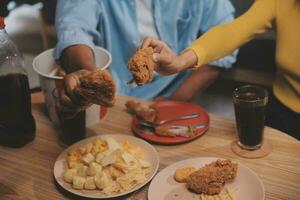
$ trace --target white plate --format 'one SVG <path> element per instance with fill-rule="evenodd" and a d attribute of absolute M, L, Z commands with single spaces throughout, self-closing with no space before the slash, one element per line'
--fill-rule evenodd
<path fill-rule="evenodd" d="M 111 135 L 103 135 L 92 137 L 87 138 L 72 145 L 63 151 L 58 157 L 55 163 L 54 168 L 54 176 L 56 180 L 59 184 L 62 187 L 66 190 L 72 193 L 83 197 L 103 199 L 116 197 L 124 195 L 132 192 L 137 190 L 149 182 L 157 172 L 159 164 L 159 157 L 157 152 L 153 146 L 143 140 L 137 138 L 129 135 L 109 134 Z M 67 164 L 66 157 L 67 159 L 67 154 L 70 150 L 91 142 L 92 141 L 98 138 L 103 139 L 107 137 L 112 137 L 120 142 L 127 140 L 131 145 L 141 147 L 142 151 L 143 151 L 145 160 L 149 161 L 152 166 L 151 171 L 146 181 L 142 184 L 136 186 L 136 187 L 129 191 L 114 195 L 110 195 L 110 196 L 102 194 L 99 190 L 76 190 L 71 187 L 71 185 L 63 181 L 63 173 L 67 168 Z"/>
<path fill-rule="evenodd" d="M 173 176 L 176 169 L 190 166 L 194 167 L 199 168 L 216 160 L 222 158 L 202 157 L 194 158 L 177 162 L 167 167 L 158 173 L 152 181 L 149 188 L 148 193 L 148 200 L 199 200 L 200 195 L 190 192 L 186 187 L 184 183 L 179 183 L 174 180 Z M 238 168 L 237 175 L 235 179 L 232 183 L 226 183 L 224 187 L 232 188 L 237 190 L 235 194 L 235 200 L 264 200 L 265 196 L 264 187 L 262 182 L 258 176 L 251 170 L 242 164 L 238 163 Z"/>

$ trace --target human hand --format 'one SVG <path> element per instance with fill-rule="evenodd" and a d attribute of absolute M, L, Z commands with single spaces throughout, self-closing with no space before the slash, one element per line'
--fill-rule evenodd
<path fill-rule="evenodd" d="M 159 40 L 150 37 L 146 37 L 143 41 L 139 48 L 141 48 L 152 47 L 154 52 L 153 55 L 153 61 L 157 63 L 155 70 L 156 71 L 162 75 L 169 75 L 180 72 L 181 71 L 185 69 L 194 67 L 197 63 L 197 55 L 191 50 L 184 51 L 183 53 L 177 56 L 165 43 Z"/>
<path fill-rule="evenodd" d="M 183 63 L 182 63 L 180 58 L 167 46 L 167 44 L 159 40 L 150 37 L 146 37 L 143 41 L 139 48 L 141 48 L 152 47 L 154 52 L 153 55 L 153 61 L 157 63 L 155 70 L 156 71 L 162 75 L 170 75 L 176 73 L 177 73 L 183 69 Z"/>
<path fill-rule="evenodd" d="M 80 96 L 76 95 L 74 92 L 80 85 L 80 79 L 81 77 L 89 74 L 93 72 L 86 70 L 78 70 L 78 71 L 65 75 L 64 80 L 64 87 L 62 93 L 61 91 L 59 102 L 60 100 L 60 107 L 59 109 L 62 116 L 62 117 L 66 118 L 70 118 L 74 117 L 77 113 L 86 109 L 93 104 L 89 102 L 84 99 Z"/>

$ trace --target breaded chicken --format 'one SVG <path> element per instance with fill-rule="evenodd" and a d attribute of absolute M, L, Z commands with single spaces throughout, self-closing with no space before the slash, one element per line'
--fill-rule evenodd
<path fill-rule="evenodd" d="M 133 76 L 133 79 L 137 85 L 141 86 L 152 81 L 154 69 L 155 67 L 155 63 L 153 60 L 153 50 L 150 46 L 146 48 L 140 49 L 129 59 L 128 63 L 128 67 L 131 72 Z"/>
<path fill-rule="evenodd" d="M 220 192 L 225 182 L 224 179 L 224 175 L 221 169 L 221 168 L 216 167 L 212 166 L 206 166 L 193 173 L 188 177 L 187 182 L 187 187 L 191 190 L 197 193 L 202 193 L 210 195 L 221 193 Z"/>
<path fill-rule="evenodd" d="M 167 125 L 161 125 L 156 127 L 155 128 L 155 133 L 160 136 L 170 137 L 174 137 L 179 136 L 188 138 L 191 137 L 195 136 L 197 133 L 197 129 L 195 125 L 190 125 L 179 127 L 175 127 Z"/>
<path fill-rule="evenodd" d="M 128 111 L 132 114 L 136 114 L 136 112 L 137 108 L 141 106 L 141 102 L 133 100 L 128 100 L 125 104 L 126 107 Z"/>
<path fill-rule="evenodd" d="M 229 160 L 218 160 L 214 162 L 204 166 L 204 167 L 198 170 L 190 175 L 187 180 L 187 187 L 191 190 L 197 193 L 202 193 L 210 195 L 218 194 L 221 192 L 223 185 L 227 182 L 234 181 L 232 180 L 236 177 L 237 169 L 238 167 L 236 163 L 233 163 Z"/>
<path fill-rule="evenodd" d="M 222 168 L 224 176 L 225 183 L 226 182 L 230 182 L 234 180 L 236 176 L 238 167 L 239 166 L 235 163 L 233 163 L 229 160 L 217 160 L 216 162 L 212 163 L 215 167 L 217 167 Z"/>
<path fill-rule="evenodd" d="M 97 70 L 80 77 L 80 87 L 76 88 L 74 91 L 74 95 L 75 95 L 79 98 L 86 100 L 88 102 L 107 107 L 110 107 L 114 105 L 115 101 L 115 95 L 116 87 L 111 75 L 108 71 L 104 70 Z"/>
<path fill-rule="evenodd" d="M 125 105 L 129 112 L 136 115 L 143 120 L 151 123 L 155 122 L 157 114 L 157 111 L 153 108 L 150 106 L 145 106 L 141 105 L 141 103 L 137 101 L 132 100 L 128 100 Z"/>

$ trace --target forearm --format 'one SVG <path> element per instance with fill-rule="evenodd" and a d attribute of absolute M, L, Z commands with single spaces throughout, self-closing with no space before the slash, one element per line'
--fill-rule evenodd
<path fill-rule="evenodd" d="M 198 62 L 198 57 L 196 53 L 191 49 L 189 49 L 185 51 L 177 57 L 178 61 L 179 71 L 185 70 L 186 69 L 190 69 L 196 67 Z M 230 64 L 235 62 L 235 59 L 236 53 L 230 57 L 228 55 L 228 59 L 226 56 L 226 60 L 223 61 L 224 65 L 226 64 L 231 66 L 232 65 Z M 228 68 L 228 65 L 227 67 L 221 66 L 224 68 Z M 205 63 L 203 66 L 204 66 L 207 64 Z"/>
<path fill-rule="evenodd" d="M 197 64 L 197 55 L 193 52 L 195 51 L 190 50 L 186 50 L 188 51 L 185 51 L 181 54 L 178 56 L 178 58 L 180 65 L 179 64 L 180 68 L 179 70 L 182 71 L 182 70 L 191 68 Z"/>
<path fill-rule="evenodd" d="M 96 68 L 94 60 L 93 50 L 89 47 L 85 45 L 73 45 L 63 50 L 61 58 L 61 63 L 64 70 L 68 73 L 69 73 L 82 69 L 92 70 Z"/>
<path fill-rule="evenodd" d="M 208 87 L 216 80 L 220 73 L 220 69 L 205 65 L 200 68 L 196 70 L 192 71 L 191 75 L 187 78 L 171 96 L 170 98 L 173 99 L 183 101 L 189 101 L 197 94 L 201 93 Z"/>
<path fill-rule="evenodd" d="M 97 29 L 97 27 L 101 10 L 97 1 L 83 0 L 58 0 L 57 4 L 55 26 L 57 34 L 58 42 L 55 49 L 55 58 L 59 65 L 63 67 L 67 73 L 73 72 L 80 69 L 94 69 L 94 41 L 99 41 L 100 34 Z"/>

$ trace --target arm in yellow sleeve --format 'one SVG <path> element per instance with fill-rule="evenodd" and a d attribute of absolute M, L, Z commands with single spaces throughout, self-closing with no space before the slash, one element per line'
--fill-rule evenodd
<path fill-rule="evenodd" d="M 243 15 L 231 22 L 226 24 L 217 26 L 213 28 L 206 33 L 195 41 L 188 49 L 193 50 L 197 56 L 197 67 L 201 66 L 223 57 L 229 54 L 258 35 L 262 33 L 271 28 L 276 14 L 276 0 L 257 0 L 248 11 Z"/>

